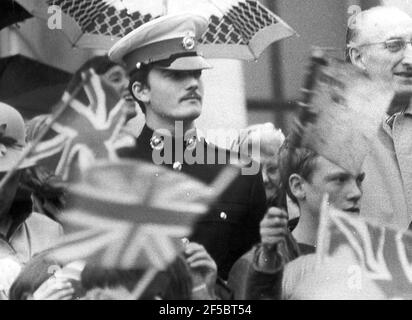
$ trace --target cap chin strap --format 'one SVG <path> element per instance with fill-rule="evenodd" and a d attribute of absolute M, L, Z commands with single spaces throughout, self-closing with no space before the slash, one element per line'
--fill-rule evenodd
<path fill-rule="evenodd" d="M 128 72 L 132 71 L 136 66 L 137 61 L 143 64 L 151 64 L 160 61 L 170 59 L 174 55 L 190 53 L 198 56 L 197 49 L 197 41 L 191 42 L 189 46 L 184 44 L 187 43 L 187 37 L 180 37 L 178 38 L 170 39 L 149 44 L 145 46 L 136 49 L 125 55 L 124 60 L 126 64 L 126 68 Z"/>
<path fill-rule="evenodd" d="M 184 57 L 203 57 L 196 52 L 191 52 L 189 53 L 175 54 L 171 55 L 168 59 L 161 60 L 151 63 L 143 63 L 139 62 L 135 64 L 135 67 L 128 73 L 131 74 L 137 69 L 138 70 L 143 69 L 150 66 L 151 67 L 165 68 L 169 68 L 173 63 L 176 59 Z M 205 68 L 200 68 L 203 69 Z"/>

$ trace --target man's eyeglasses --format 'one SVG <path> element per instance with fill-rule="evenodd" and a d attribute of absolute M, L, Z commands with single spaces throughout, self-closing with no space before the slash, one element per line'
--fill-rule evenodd
<path fill-rule="evenodd" d="M 363 44 L 358 46 L 354 45 L 348 45 L 348 47 L 361 47 L 374 45 L 378 45 L 383 44 L 384 48 L 394 53 L 402 51 L 402 50 L 406 49 L 407 44 L 412 44 L 412 40 L 408 41 L 403 39 L 392 39 L 386 41 L 380 42 Z"/>

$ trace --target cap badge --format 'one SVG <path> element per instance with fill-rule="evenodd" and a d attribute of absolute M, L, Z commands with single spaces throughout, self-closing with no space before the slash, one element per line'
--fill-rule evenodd
<path fill-rule="evenodd" d="M 183 39 L 182 44 L 185 50 L 193 50 L 195 48 L 196 42 L 195 38 L 191 36 L 185 36 Z"/>

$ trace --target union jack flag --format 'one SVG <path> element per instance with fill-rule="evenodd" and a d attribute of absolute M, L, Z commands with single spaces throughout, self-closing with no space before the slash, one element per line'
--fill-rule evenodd
<path fill-rule="evenodd" d="M 64 213 L 68 218 L 64 219 L 65 231 L 72 229 L 62 240 L 62 244 L 54 249 L 52 254 L 54 258 L 64 263 L 80 260 L 84 260 L 89 263 L 107 268 L 136 269 L 143 269 L 153 268 L 157 270 L 163 270 L 173 261 L 183 244 L 180 239 L 187 237 L 190 233 L 190 226 L 169 225 L 153 224 L 148 222 L 144 224 L 133 223 L 133 220 L 120 220 L 114 216 L 113 218 L 98 216 L 76 210 L 69 210 Z"/>
<path fill-rule="evenodd" d="M 368 278 L 374 281 L 388 299 L 412 299 L 412 233 L 408 231 L 407 232 L 399 231 L 386 227 L 373 224 L 359 217 L 355 217 L 348 214 L 332 208 L 323 209 L 322 216 L 323 222 L 319 231 L 318 249 L 317 253 L 321 261 L 326 257 L 333 258 L 336 253 L 342 246 L 350 248 L 354 255 L 356 260 L 354 263 L 360 266 Z"/>
<path fill-rule="evenodd" d="M 77 260 L 84 260 L 108 268 L 134 269 L 138 268 L 162 270 L 168 266 L 183 248 L 183 239 L 189 236 L 196 221 L 207 212 L 209 205 L 230 183 L 238 173 L 238 169 L 231 167 L 225 168 L 212 183 L 207 185 L 187 175 L 148 163 L 135 161 L 120 161 L 116 163 L 97 163 L 85 172 L 84 180 L 69 187 L 67 207 L 60 217 L 65 233 L 60 244 L 53 250 L 52 255 L 64 264 Z M 86 181 L 94 181 L 93 185 L 89 185 Z"/>
<path fill-rule="evenodd" d="M 52 138 L 40 142 L 32 152 L 29 159 L 37 162 L 50 157 L 58 157 L 55 174 L 66 180 L 70 180 L 77 176 L 98 159 L 106 159 L 117 160 L 115 149 L 120 146 L 129 145 L 133 143 L 132 139 L 120 139 L 119 134 L 126 120 L 126 114 L 125 101 L 118 96 L 114 89 L 102 82 L 100 77 L 91 69 L 90 80 L 86 82 L 80 95 L 71 101 L 66 109 L 51 126 L 51 130 L 54 134 Z M 65 103 L 71 98 L 67 92 L 63 95 L 61 103 Z"/>

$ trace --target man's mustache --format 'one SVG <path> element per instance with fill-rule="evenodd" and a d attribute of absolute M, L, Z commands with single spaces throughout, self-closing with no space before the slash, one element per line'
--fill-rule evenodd
<path fill-rule="evenodd" d="M 180 101 L 188 100 L 192 99 L 196 99 L 200 101 L 202 101 L 202 96 L 195 91 L 192 91 L 181 98 Z"/>

